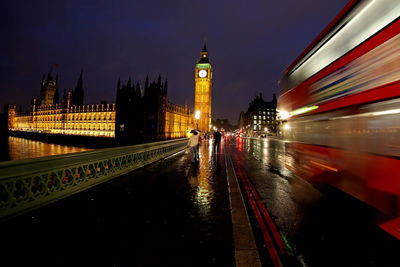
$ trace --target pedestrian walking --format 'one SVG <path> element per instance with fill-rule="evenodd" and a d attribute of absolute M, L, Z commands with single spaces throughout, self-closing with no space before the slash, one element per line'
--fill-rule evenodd
<path fill-rule="evenodd" d="M 192 135 L 189 139 L 187 146 L 188 149 L 190 149 L 192 156 L 192 162 L 198 161 L 199 159 L 199 131 L 195 130 L 193 130 L 191 131 Z"/>
<path fill-rule="evenodd" d="M 214 148 L 216 152 L 218 151 L 220 147 L 221 137 L 221 133 L 217 130 L 215 130 L 213 134 L 214 140 Z"/>

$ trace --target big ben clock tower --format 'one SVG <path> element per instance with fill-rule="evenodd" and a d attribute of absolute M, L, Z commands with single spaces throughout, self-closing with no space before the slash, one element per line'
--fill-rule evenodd
<path fill-rule="evenodd" d="M 195 123 L 198 123 L 198 129 L 202 132 L 209 131 L 211 122 L 211 107 L 212 85 L 212 68 L 208 56 L 208 52 L 205 44 L 200 54 L 200 58 L 196 64 L 195 75 L 195 108 L 194 112 L 200 112 L 200 119 Z"/>

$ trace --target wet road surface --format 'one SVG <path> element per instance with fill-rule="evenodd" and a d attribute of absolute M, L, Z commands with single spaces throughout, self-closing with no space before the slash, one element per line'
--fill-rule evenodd
<path fill-rule="evenodd" d="M 312 185 L 293 174 L 289 168 L 296 168 L 295 161 L 286 150 L 283 142 L 271 139 L 227 139 L 216 154 L 210 141 L 203 142 L 200 151 L 200 162 L 192 164 L 190 154 L 182 153 L 29 213 L 1 223 L 0 266 L 235 266 L 234 245 L 225 159 L 231 160 L 242 190 L 263 266 L 400 266 L 399 241 L 394 239 L 372 223 L 373 210 L 338 190 L 322 185 Z M 258 198 L 252 203 L 245 190 L 253 186 Z M 259 215 L 252 213 L 252 204 L 260 211 Z M 270 233 L 270 243 L 266 242 L 266 231 Z M 279 248 L 279 238 L 284 246 Z M 271 231 L 275 226 L 276 234 Z"/>
<path fill-rule="evenodd" d="M 200 148 L 200 162 L 192 165 L 190 154 L 179 154 L 142 169 L 123 176 L 47 206 L 0 224 L 2 230 L 0 266 L 187 266 L 234 266 L 234 252 L 231 220 L 229 206 L 229 196 L 223 154 L 214 152 L 207 141 Z"/>
<path fill-rule="evenodd" d="M 362 203 L 335 189 L 324 185 L 312 185 L 297 177 L 286 166 L 296 167 L 295 162 L 286 149 L 282 141 L 270 139 L 241 139 L 226 139 L 226 146 L 234 162 L 236 172 L 240 167 L 250 179 L 265 206 L 287 244 L 288 250 L 294 260 L 286 262 L 285 266 L 400 266 L 400 259 L 399 255 L 400 247 L 399 241 L 390 236 L 372 223 L 374 211 Z M 266 263 L 269 257 L 263 255 L 268 254 L 265 243 L 261 237 L 262 232 L 253 215 L 253 226 L 261 255 Z M 248 210 L 252 211 L 250 205 Z"/>

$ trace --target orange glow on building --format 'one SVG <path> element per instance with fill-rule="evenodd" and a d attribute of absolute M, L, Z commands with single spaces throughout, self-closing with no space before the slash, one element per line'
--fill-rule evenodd
<path fill-rule="evenodd" d="M 115 105 L 85 105 L 77 107 L 76 106 L 64 108 L 60 105 L 55 105 L 41 106 L 34 109 L 30 112 L 15 113 L 15 106 L 11 106 L 9 109 L 9 114 L 8 129 L 12 131 L 17 131 L 43 133 L 53 134 L 72 135 L 115 138 Z"/>
<path fill-rule="evenodd" d="M 168 102 L 167 105 L 165 125 L 165 138 L 168 139 L 179 138 L 188 136 L 188 129 L 193 128 L 193 123 L 191 113 L 186 104 L 184 107 L 177 105 Z"/>
<path fill-rule="evenodd" d="M 195 73 L 195 112 L 199 111 L 200 112 L 198 121 L 197 122 L 198 129 L 202 132 L 207 132 L 211 130 L 210 127 L 212 119 L 211 111 L 212 85 L 212 76 L 213 70 L 208 57 L 208 52 L 205 44 L 200 54 L 200 58 L 196 64 Z"/>
<path fill-rule="evenodd" d="M 8 113 L 9 114 L 8 127 L 9 131 L 16 131 L 55 134 L 85 136 L 115 138 L 115 104 L 109 105 L 87 105 L 64 108 L 60 104 L 36 107 L 31 112 L 16 112 L 16 106 L 10 106 Z M 188 133 L 194 126 L 192 113 L 187 105 L 183 106 L 168 103 L 163 124 L 165 123 L 165 132 L 162 138 L 169 139 L 188 137 Z"/>

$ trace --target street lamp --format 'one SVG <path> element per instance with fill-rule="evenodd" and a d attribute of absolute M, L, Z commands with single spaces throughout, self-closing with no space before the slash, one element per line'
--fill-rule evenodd
<path fill-rule="evenodd" d="M 197 130 L 198 128 L 198 122 L 200 118 L 200 112 L 198 109 L 195 114 L 195 117 L 197 121 Z"/>

